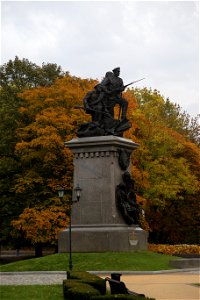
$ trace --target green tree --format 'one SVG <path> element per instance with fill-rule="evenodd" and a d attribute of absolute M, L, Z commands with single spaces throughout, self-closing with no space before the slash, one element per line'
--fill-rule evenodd
<path fill-rule="evenodd" d="M 37 87 L 42 86 L 49 86 L 54 83 L 57 78 L 61 78 L 69 72 L 64 73 L 61 68 L 61 67 L 56 64 L 48 63 L 43 63 L 41 67 L 35 64 L 24 58 L 21 60 L 16 56 L 14 60 L 9 60 L 8 63 L 4 64 L 0 67 L 0 81 L 1 85 L 4 89 L 9 90 L 13 92 L 19 92 L 23 90 Z"/>

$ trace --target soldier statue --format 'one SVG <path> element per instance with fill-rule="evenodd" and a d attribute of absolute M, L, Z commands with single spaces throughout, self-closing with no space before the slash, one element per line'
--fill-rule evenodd
<path fill-rule="evenodd" d="M 86 113 L 91 115 L 92 119 L 92 122 L 81 124 L 77 132 L 78 137 L 97 136 L 110 135 L 123 136 L 123 132 L 129 129 L 132 126 L 127 118 L 127 114 L 128 102 L 124 97 L 123 99 L 122 93 L 126 87 L 138 81 L 134 81 L 124 86 L 123 80 L 119 77 L 120 73 L 120 68 L 118 67 L 112 70 L 107 72 L 104 78 L 100 83 L 95 86 L 93 90 L 87 93 L 83 100 L 83 107 Z M 119 112 L 118 119 L 115 119 L 114 114 L 114 109 L 116 105 L 119 105 Z M 81 106 L 76 108 L 82 108 Z"/>

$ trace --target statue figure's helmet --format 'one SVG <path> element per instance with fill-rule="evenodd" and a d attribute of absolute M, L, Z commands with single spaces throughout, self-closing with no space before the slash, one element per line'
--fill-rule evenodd
<path fill-rule="evenodd" d="M 113 72 L 118 71 L 120 71 L 120 67 L 117 67 L 112 70 Z"/>

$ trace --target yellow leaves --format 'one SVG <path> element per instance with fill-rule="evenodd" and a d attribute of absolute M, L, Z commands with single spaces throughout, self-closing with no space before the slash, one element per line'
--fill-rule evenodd
<path fill-rule="evenodd" d="M 52 107 L 57 108 L 55 107 L 60 107 L 64 108 L 68 110 L 72 108 L 76 104 L 80 102 L 88 91 L 92 89 L 97 82 L 93 80 L 86 80 L 75 77 L 70 77 L 72 76 L 68 75 L 63 78 L 57 80 L 54 84 L 49 87 L 42 88 L 42 87 L 26 91 L 19 96 L 28 102 L 27 103 L 32 111 L 37 111 L 45 108 Z"/>
<path fill-rule="evenodd" d="M 18 236 L 22 233 L 26 239 L 30 240 L 33 244 L 41 242 L 42 243 L 50 242 L 52 244 L 57 244 L 58 235 L 59 231 L 64 230 L 67 226 L 70 218 L 66 215 L 66 211 L 70 208 L 66 207 L 52 206 L 44 209 L 26 208 L 23 212 L 19 217 L 18 220 L 14 220 L 10 223 L 14 228 L 13 235 Z"/>
<path fill-rule="evenodd" d="M 168 157 L 161 157 L 149 163 L 149 167 L 151 170 L 151 180 L 153 184 L 150 188 L 151 192 L 155 195 L 169 199 L 172 199 L 177 197 L 179 193 L 183 192 L 188 194 L 198 192 L 198 183 L 196 177 L 190 172 L 189 167 L 186 160 L 182 157 L 178 158 Z"/>
<path fill-rule="evenodd" d="M 38 168 L 38 173 L 40 168 L 42 173 L 43 167 L 53 171 L 52 172 L 55 176 L 59 176 L 64 170 L 62 164 L 69 165 L 70 171 L 72 170 L 71 165 L 72 158 L 71 157 L 64 147 L 64 140 L 74 137 L 76 126 L 83 121 L 85 114 L 80 114 L 80 111 L 73 109 L 73 106 L 82 100 L 88 90 L 92 88 L 95 84 L 95 81 L 89 80 L 85 80 L 67 75 L 66 77 L 56 81 L 55 84 L 49 87 L 27 90 L 19 96 L 25 101 L 26 110 L 24 107 L 19 110 L 23 113 L 24 111 L 26 116 L 29 120 L 30 124 L 22 128 L 18 129 L 18 137 L 22 139 L 16 146 L 16 154 L 20 157 L 21 161 L 27 165 L 40 164 Z"/>
<path fill-rule="evenodd" d="M 131 170 L 132 173 L 134 177 L 134 179 L 137 183 L 138 187 L 140 188 L 147 189 L 145 188 L 149 187 L 149 173 L 147 171 L 139 169 L 138 166 L 135 165 L 137 164 L 133 164 Z"/>
<path fill-rule="evenodd" d="M 136 200 L 139 205 L 143 208 L 145 208 L 147 201 L 144 197 L 141 196 L 136 194 Z"/>
<path fill-rule="evenodd" d="M 143 208 L 149 209 L 148 218 L 151 219 L 154 204 L 163 210 L 169 201 L 181 201 L 188 197 L 197 195 L 199 191 L 198 173 L 200 164 L 200 158 L 199 149 L 176 130 L 176 126 L 169 128 L 173 121 L 176 125 L 180 123 L 176 118 L 176 109 L 168 103 L 168 108 L 159 92 L 145 89 L 132 89 L 124 93 L 124 97 L 128 100 L 129 106 L 127 116 L 133 127 L 125 133 L 124 137 L 131 139 L 140 145 L 138 149 L 134 151 L 132 158 L 132 167 L 131 172 L 136 182 L 137 201 L 142 203 Z M 17 181 L 16 192 L 22 192 L 36 188 L 30 196 L 34 197 L 38 192 L 38 185 L 43 186 L 40 191 L 47 193 L 46 189 L 55 193 L 58 184 L 64 185 L 66 189 L 70 189 L 72 184 L 72 172 L 73 168 L 71 151 L 64 147 L 64 141 L 72 139 L 75 135 L 79 124 L 90 121 L 90 117 L 80 110 L 74 109 L 75 105 L 83 105 L 82 100 L 87 92 L 93 89 L 96 82 L 92 80 L 86 80 L 68 75 L 58 80 L 50 87 L 27 90 L 20 95 L 24 100 L 24 107 L 20 108 L 21 115 L 28 125 L 18 129 L 18 137 L 20 141 L 16 146 L 16 152 L 25 171 Z M 43 219 L 39 221 L 41 226 L 38 230 L 42 230 L 49 223 Z M 155 223 L 154 228 L 158 229 L 162 226 L 157 222 L 157 211 L 154 216 Z M 142 224 L 147 229 L 148 224 Z M 35 171 L 32 175 L 30 170 Z"/>
<path fill-rule="evenodd" d="M 50 126 L 54 126 L 57 130 L 59 133 L 59 130 L 68 130 L 72 127 L 70 127 L 69 116 L 68 117 L 69 112 L 67 112 L 64 108 L 58 107 L 54 108 L 52 107 L 48 107 L 38 114 L 36 116 L 36 123 L 38 127 L 44 127 L 50 125 Z"/>
<path fill-rule="evenodd" d="M 160 244 L 149 244 L 148 246 L 148 250 L 154 252 L 170 255 L 187 254 L 200 254 L 200 246 L 198 245 L 192 245 L 182 244 L 174 245 L 164 244 L 166 245 Z"/>
<path fill-rule="evenodd" d="M 47 152 L 44 156 L 43 162 L 45 163 L 43 164 L 47 164 L 51 162 L 56 161 L 57 157 L 56 155 L 50 152 Z"/>
<path fill-rule="evenodd" d="M 43 185 L 44 181 L 42 177 L 38 175 L 35 171 L 31 170 L 27 170 L 26 174 L 23 176 L 19 177 L 16 181 L 15 189 L 16 193 L 23 193 L 28 190 L 30 191 L 36 184 L 41 185 Z"/>
<path fill-rule="evenodd" d="M 17 144 L 16 145 L 15 150 L 18 152 L 20 152 L 24 149 L 28 148 L 29 144 L 28 142 L 23 141 Z"/>
<path fill-rule="evenodd" d="M 64 147 L 63 141 L 62 141 L 61 137 L 57 134 L 53 132 L 55 130 L 52 130 L 52 133 L 47 135 L 42 135 L 34 139 L 30 142 L 30 147 L 37 149 L 38 146 L 44 149 L 48 149 L 50 152 L 52 149 L 56 149 L 59 147 Z M 46 127 L 44 131 L 42 132 L 47 132 L 48 130 Z"/>
<path fill-rule="evenodd" d="M 134 91 L 132 90 L 127 90 L 123 95 L 123 96 L 128 102 L 128 119 L 130 115 L 131 116 L 132 113 L 137 107 L 138 106 L 136 96 L 135 98 Z"/>
<path fill-rule="evenodd" d="M 152 230 L 151 229 L 146 219 L 144 218 L 146 217 L 141 214 L 139 217 L 139 221 L 140 227 L 144 230 L 148 232 Z"/>
<path fill-rule="evenodd" d="M 24 113 L 28 110 L 24 107 L 20 107 L 19 110 L 19 112 L 23 114 Z"/>

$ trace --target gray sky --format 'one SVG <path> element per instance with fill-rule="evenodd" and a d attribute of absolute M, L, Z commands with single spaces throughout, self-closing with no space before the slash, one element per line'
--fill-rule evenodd
<path fill-rule="evenodd" d="M 71 75 L 85 78 L 102 79 L 106 72 L 117 66 L 121 66 L 121 75 L 125 84 L 143 77 L 147 78 L 134 86 L 141 87 L 146 87 L 159 90 L 163 96 L 178 104 L 192 116 L 196 116 L 199 111 L 199 30 L 199 6 L 198 1 L 1 1 L 1 64 L 7 63 L 9 59 L 13 59 L 17 55 L 20 59 L 25 58 L 41 66 L 42 62 L 56 63 L 61 66 L 64 71 L 69 71 Z"/>

